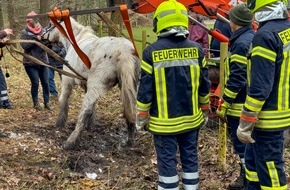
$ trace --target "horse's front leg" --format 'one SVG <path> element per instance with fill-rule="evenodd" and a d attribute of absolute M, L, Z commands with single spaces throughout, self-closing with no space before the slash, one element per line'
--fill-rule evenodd
<path fill-rule="evenodd" d="M 69 101 L 70 96 L 72 92 L 72 85 L 69 78 L 63 76 L 61 88 L 61 93 L 59 99 L 59 110 L 56 122 L 56 127 L 61 127 L 61 128 L 65 127 L 65 126 L 67 119 L 68 115 Z"/>
<path fill-rule="evenodd" d="M 92 97 L 89 92 L 87 92 L 84 98 L 82 106 L 75 129 L 71 134 L 64 144 L 63 148 L 67 150 L 69 150 L 74 149 L 80 136 L 82 131 L 88 126 L 91 126 L 94 120 L 93 118 L 95 117 L 95 106 L 96 98 L 92 98 Z"/>

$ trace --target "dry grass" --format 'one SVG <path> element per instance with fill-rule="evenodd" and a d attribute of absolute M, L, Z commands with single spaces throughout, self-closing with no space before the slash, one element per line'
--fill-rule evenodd
<path fill-rule="evenodd" d="M 53 126 L 58 112 L 58 106 L 56 101 L 52 101 L 53 111 L 35 111 L 32 107 L 32 102 L 30 94 L 30 83 L 22 65 L 7 55 L 2 63 L 2 68 L 8 63 L 11 77 L 7 79 L 10 97 L 16 109 L 10 110 L 0 110 L 0 129 L 10 134 L 10 138 L 0 140 L 0 189 L 16 190 L 31 189 L 66 189 L 70 190 L 83 189 L 113 190 L 122 189 L 130 190 L 143 189 L 156 189 L 157 174 L 155 153 L 153 147 L 151 134 L 139 133 L 136 139 L 136 144 L 131 148 L 123 148 L 122 145 L 126 132 L 123 128 L 124 123 L 120 109 L 118 89 L 114 88 L 108 95 L 100 100 L 97 110 L 98 122 L 95 129 L 83 132 L 80 147 L 73 151 L 65 151 L 60 147 L 64 141 L 73 129 L 81 106 L 82 90 L 77 88 L 72 97 L 67 127 L 63 129 L 58 129 Z M 218 128 L 203 128 L 200 132 L 199 145 L 200 181 L 200 190 L 222 190 L 238 175 L 238 168 L 237 159 L 233 154 L 231 143 L 228 140 L 227 165 L 227 170 L 223 171 L 217 168 L 218 136 Z M 289 174 L 290 153 L 288 149 L 285 154 L 287 174 Z M 98 174 L 96 180 L 87 178 L 85 172 Z M 59 80 L 57 76 L 57 85 L 59 90 Z"/>

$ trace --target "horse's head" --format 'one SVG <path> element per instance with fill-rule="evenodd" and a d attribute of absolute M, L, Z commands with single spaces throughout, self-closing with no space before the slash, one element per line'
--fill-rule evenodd
<path fill-rule="evenodd" d="M 66 48 L 67 49 L 69 45 L 69 41 L 66 38 L 60 31 L 57 27 L 52 24 L 50 24 L 50 25 L 46 27 L 46 31 L 43 36 L 43 39 L 45 39 L 51 42 L 62 42 Z M 82 31 L 83 31 L 85 27 L 80 24 L 75 20 L 71 17 L 70 16 L 70 20 L 71 26 L 73 31 L 72 31 L 75 37 Z M 59 22 L 61 26 L 62 28 L 63 26 L 64 32 L 65 30 L 67 34 L 67 29 L 65 23 L 62 21 Z"/>
<path fill-rule="evenodd" d="M 45 33 L 43 35 L 43 39 L 47 40 L 51 42 L 59 42 L 60 40 L 60 33 L 58 29 L 51 23 L 46 27 L 45 28 Z"/>

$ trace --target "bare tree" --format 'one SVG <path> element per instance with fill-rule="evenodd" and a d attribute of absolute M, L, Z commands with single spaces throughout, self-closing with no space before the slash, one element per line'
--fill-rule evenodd
<path fill-rule="evenodd" d="M 40 0 L 40 13 L 46 13 L 50 11 L 50 1 L 44 0 Z M 40 22 L 42 26 L 46 26 L 48 23 L 48 18 L 46 17 L 41 17 L 40 20 Z"/>

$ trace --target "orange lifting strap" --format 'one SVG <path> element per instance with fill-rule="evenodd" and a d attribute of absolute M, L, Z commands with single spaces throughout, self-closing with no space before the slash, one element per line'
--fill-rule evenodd
<path fill-rule="evenodd" d="M 65 10 L 61 11 L 57 8 L 54 8 L 54 10 L 48 13 L 49 17 L 53 23 L 59 30 L 69 41 L 73 46 L 80 58 L 89 69 L 91 68 L 91 63 L 88 57 L 79 47 L 76 42 L 73 32 L 69 16 L 69 10 Z M 58 21 L 58 20 L 63 19 L 64 22 L 66 27 L 67 31 L 62 27 Z"/>
<path fill-rule="evenodd" d="M 50 18 L 53 23 L 59 30 L 69 41 L 73 46 L 80 58 L 86 66 L 90 69 L 91 65 L 91 63 L 88 57 L 78 46 L 74 36 L 69 16 L 69 10 L 64 10 L 62 11 L 57 8 L 54 8 L 54 10 L 48 13 L 49 18 Z M 127 5 L 121 5 L 120 8 L 120 12 L 124 23 L 128 32 L 130 38 L 135 50 L 135 54 L 139 57 L 137 49 L 135 44 L 131 25 L 128 12 Z M 58 21 L 58 20 L 62 19 L 64 22 L 67 30 L 66 30 L 62 27 Z"/>
<path fill-rule="evenodd" d="M 132 29 L 130 21 L 128 12 L 127 5 L 121 5 L 120 7 L 120 11 L 122 18 L 127 30 L 132 43 L 133 43 L 134 48 L 135 50 L 135 54 L 139 57 L 138 53 L 134 40 Z"/>

